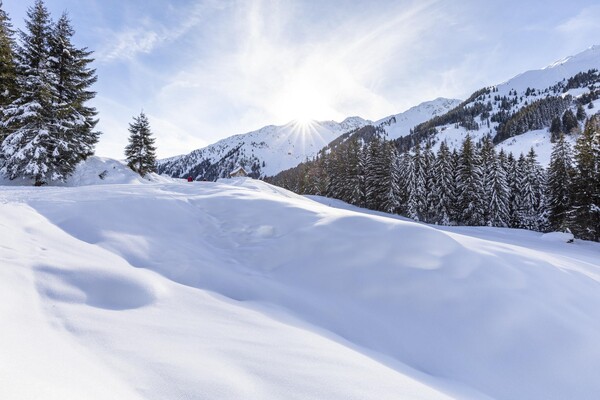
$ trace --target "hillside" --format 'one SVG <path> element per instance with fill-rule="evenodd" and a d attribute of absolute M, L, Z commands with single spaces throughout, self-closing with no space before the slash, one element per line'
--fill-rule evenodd
<path fill-rule="evenodd" d="M 600 392 L 599 371 L 600 244 L 580 241 L 570 244 L 534 232 L 494 228 L 438 228 L 356 208 L 334 200 L 302 197 L 260 181 L 243 178 L 216 182 L 146 181 L 120 184 L 117 178 L 111 185 L 40 187 L 0 186 L 0 260 L 0 318 L 4 323 L 0 335 L 0 397 L 17 399 L 134 399 L 195 398 L 228 399 L 516 399 L 591 399 Z M 97 168 L 79 168 L 81 182 L 94 182 Z"/>
<path fill-rule="evenodd" d="M 332 121 L 319 122 L 315 121 L 307 122 L 294 121 L 282 126 L 268 126 L 255 131 L 227 138 L 205 148 L 196 150 L 187 155 L 160 160 L 158 164 L 159 173 L 177 177 L 193 176 L 197 179 L 214 180 L 220 177 L 227 177 L 228 173 L 238 164 L 242 165 L 255 177 L 272 176 L 282 171 L 296 166 L 307 159 L 311 159 L 324 147 L 342 135 L 372 124 L 382 127 L 391 139 L 407 135 L 412 127 L 433 117 L 442 114 L 457 105 L 460 101 L 440 98 L 433 101 L 423 103 L 399 114 L 389 116 L 376 122 L 368 121 L 358 117 L 350 117 L 339 123 Z"/>
<path fill-rule="evenodd" d="M 577 107 L 581 105 L 588 116 L 594 114 L 600 106 L 600 46 L 593 46 L 574 56 L 568 57 L 542 69 L 525 72 L 503 83 L 476 91 L 464 102 L 444 115 L 435 117 L 428 121 L 414 127 L 414 133 L 399 139 L 397 143 L 401 150 L 409 150 L 416 141 L 430 140 L 436 143 L 434 150 L 438 148 L 440 142 L 445 140 L 452 149 L 458 147 L 468 133 L 476 141 L 489 134 L 498 147 L 515 154 L 526 153 L 532 146 L 538 155 L 543 166 L 548 164 L 551 151 L 551 136 L 549 130 L 553 117 L 561 118 L 566 109 L 576 112 Z M 576 137 L 576 132 L 567 138 L 573 143 Z M 583 123 L 581 119 L 579 129 Z"/>

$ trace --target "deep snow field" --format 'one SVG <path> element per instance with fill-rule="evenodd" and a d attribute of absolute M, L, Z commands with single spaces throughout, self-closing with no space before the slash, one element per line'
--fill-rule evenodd
<path fill-rule="evenodd" d="M 0 399 L 397 399 L 600 399 L 600 244 L 576 240 L 573 244 L 534 232 L 496 228 L 434 227 L 410 222 L 400 217 L 361 210 L 331 199 L 302 197 L 259 181 L 244 178 L 217 182 L 184 182 L 156 176 L 144 181 L 116 161 L 94 157 L 79 169 L 66 187 L 31 187 L 0 181 L 0 199 Z"/>

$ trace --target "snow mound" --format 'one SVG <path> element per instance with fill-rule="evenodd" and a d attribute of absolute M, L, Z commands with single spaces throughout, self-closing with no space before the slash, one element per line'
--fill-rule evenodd
<path fill-rule="evenodd" d="M 53 182 L 45 186 L 66 186 L 71 187 L 95 185 L 122 184 L 170 183 L 175 181 L 172 178 L 151 173 L 142 178 L 140 175 L 130 169 L 125 162 L 109 158 L 92 156 L 78 164 L 73 174 L 68 178 L 66 182 Z M 34 182 L 30 179 L 21 179 L 9 180 L 0 176 L 0 185 L 9 186 L 32 186 Z"/>
<path fill-rule="evenodd" d="M 551 232 L 542 235 L 541 239 L 545 241 L 555 242 L 572 243 L 574 242 L 574 236 L 572 233 L 566 232 Z"/>

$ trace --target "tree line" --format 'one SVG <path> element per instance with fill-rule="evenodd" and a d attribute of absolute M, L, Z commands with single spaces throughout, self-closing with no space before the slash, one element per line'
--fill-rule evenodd
<path fill-rule="evenodd" d="M 579 238 L 600 241 L 600 115 L 596 114 L 585 122 L 585 127 L 573 150 L 563 134 L 559 134 L 554 144 L 549 168 L 545 169 L 540 165 L 533 149 L 517 157 L 502 150 L 496 152 L 491 137 L 486 137 L 476 144 L 468 135 L 458 149 L 451 150 L 444 141 L 434 154 L 431 143 L 417 144 L 412 151 L 400 153 L 394 144 L 379 136 L 367 142 L 352 138 L 332 150 L 322 152 L 314 159 L 267 180 L 273 183 L 301 194 L 312 194 L 336 198 L 361 207 L 403 215 L 418 221 L 444 225 L 461 225 L 521 228 L 540 231 L 571 231 Z"/>

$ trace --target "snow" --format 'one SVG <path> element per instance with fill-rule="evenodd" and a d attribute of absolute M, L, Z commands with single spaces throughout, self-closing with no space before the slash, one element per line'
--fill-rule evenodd
<path fill-rule="evenodd" d="M 125 169 L 113 173 L 113 183 L 95 185 L 97 170 L 123 163 L 93 158 L 79 168 L 78 180 L 65 187 L 0 186 L 0 355 L 0 397 L 24 399 L 143 399 L 186 398 L 235 399 L 515 399 L 592 399 L 600 392 L 600 341 L 600 289 L 600 244 L 580 241 L 569 244 L 548 239 L 540 233 L 498 228 L 436 227 L 410 222 L 400 217 L 366 211 L 335 200 L 303 197 L 260 181 L 244 178 L 192 183 L 157 177 L 158 181 L 134 180 Z"/>
<path fill-rule="evenodd" d="M 541 239 L 546 241 L 557 242 L 572 243 L 574 240 L 574 236 L 572 233 L 566 232 L 550 232 L 543 235 L 542 235 Z"/>
<path fill-rule="evenodd" d="M 543 90 L 551 86 L 564 79 L 568 79 L 580 72 L 586 72 L 591 69 L 600 69 L 600 46 L 595 45 L 576 55 L 557 61 L 542 69 L 528 71 L 517 76 L 502 84 L 498 85 L 499 93 L 501 96 L 506 94 L 513 89 L 520 93 L 525 91 L 529 87 Z"/>
<path fill-rule="evenodd" d="M 436 116 L 442 115 L 459 105 L 463 101 L 455 99 L 438 98 L 434 100 L 422 103 L 407 110 L 401 113 L 387 117 L 375 122 L 374 125 L 383 127 L 387 134 L 388 139 L 391 140 L 406 136 L 410 133 L 410 130 L 421 123 L 425 122 Z"/>

